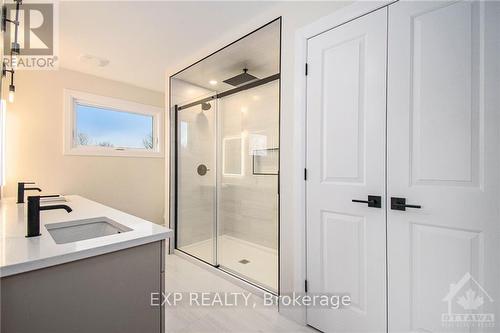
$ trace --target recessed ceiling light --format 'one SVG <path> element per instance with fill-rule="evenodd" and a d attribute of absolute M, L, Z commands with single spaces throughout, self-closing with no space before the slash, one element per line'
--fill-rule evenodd
<path fill-rule="evenodd" d="M 210 80 L 209 83 L 211 85 L 216 85 L 218 82 L 215 80 Z"/>

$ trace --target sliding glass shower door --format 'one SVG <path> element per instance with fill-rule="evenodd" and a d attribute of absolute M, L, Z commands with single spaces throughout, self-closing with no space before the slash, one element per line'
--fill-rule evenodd
<path fill-rule="evenodd" d="M 177 117 L 177 248 L 190 255 L 243 278 L 247 281 L 272 291 L 278 291 L 278 201 L 279 147 L 279 79 L 269 82 L 206 102 L 196 102 L 192 105 L 182 106 L 176 111 Z"/>
<path fill-rule="evenodd" d="M 278 179 L 279 135 L 279 79 L 265 84 L 221 98 L 218 103 L 220 152 L 218 157 L 221 168 L 217 181 L 218 193 L 218 264 L 224 269 L 241 276 L 247 280 L 271 290 L 277 291 L 278 247 Z"/>
<path fill-rule="evenodd" d="M 216 114 L 216 101 L 196 105 L 176 111 L 177 117 L 176 129 L 177 133 L 177 206 L 177 248 L 208 263 L 216 266 L 216 197 L 217 193 L 216 182 Z"/>
<path fill-rule="evenodd" d="M 278 293 L 279 234 L 279 167 L 280 145 L 279 139 L 280 97 L 280 53 L 281 19 L 276 19 L 252 33 L 170 77 L 170 98 L 174 123 L 175 159 L 171 162 L 174 167 L 173 182 L 174 204 L 173 208 L 176 233 L 175 244 L 176 249 L 268 291 Z"/>

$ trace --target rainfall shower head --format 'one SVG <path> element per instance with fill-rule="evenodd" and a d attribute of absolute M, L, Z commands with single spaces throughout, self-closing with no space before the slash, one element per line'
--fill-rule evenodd
<path fill-rule="evenodd" d="M 258 79 L 258 78 L 250 74 L 248 74 L 248 69 L 244 68 L 242 73 L 230 78 L 223 81 L 223 82 L 231 85 L 236 87 L 248 82 L 251 81 Z"/>
<path fill-rule="evenodd" d="M 211 108 L 211 104 L 206 102 L 203 102 L 201 105 L 202 110 L 205 111 L 209 110 Z"/>

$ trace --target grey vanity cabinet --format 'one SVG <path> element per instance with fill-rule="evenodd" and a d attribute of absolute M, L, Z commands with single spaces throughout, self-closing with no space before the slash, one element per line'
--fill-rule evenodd
<path fill-rule="evenodd" d="M 164 316 L 162 307 L 150 305 L 151 292 L 163 292 L 164 258 L 164 241 L 155 242 L 63 264 L 6 277 L 1 279 L 1 333 L 8 333 L 89 333 L 138 333 L 164 333 Z"/>

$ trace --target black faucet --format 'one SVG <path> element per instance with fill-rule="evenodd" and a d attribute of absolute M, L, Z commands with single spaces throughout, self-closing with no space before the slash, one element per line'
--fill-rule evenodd
<path fill-rule="evenodd" d="M 33 182 L 18 182 L 17 202 L 18 203 L 24 203 L 24 192 L 30 190 L 36 190 L 39 192 L 43 191 L 39 188 L 37 187 L 33 187 L 27 188 L 24 186 L 30 184 L 36 184 Z"/>
<path fill-rule="evenodd" d="M 57 197 L 60 195 L 47 195 L 45 196 L 28 196 L 28 205 L 27 228 L 27 233 L 26 237 L 35 237 L 41 235 L 40 230 L 40 211 L 44 210 L 65 209 L 69 214 L 72 210 L 69 206 L 65 205 L 40 206 L 40 198 L 47 197 Z"/>

